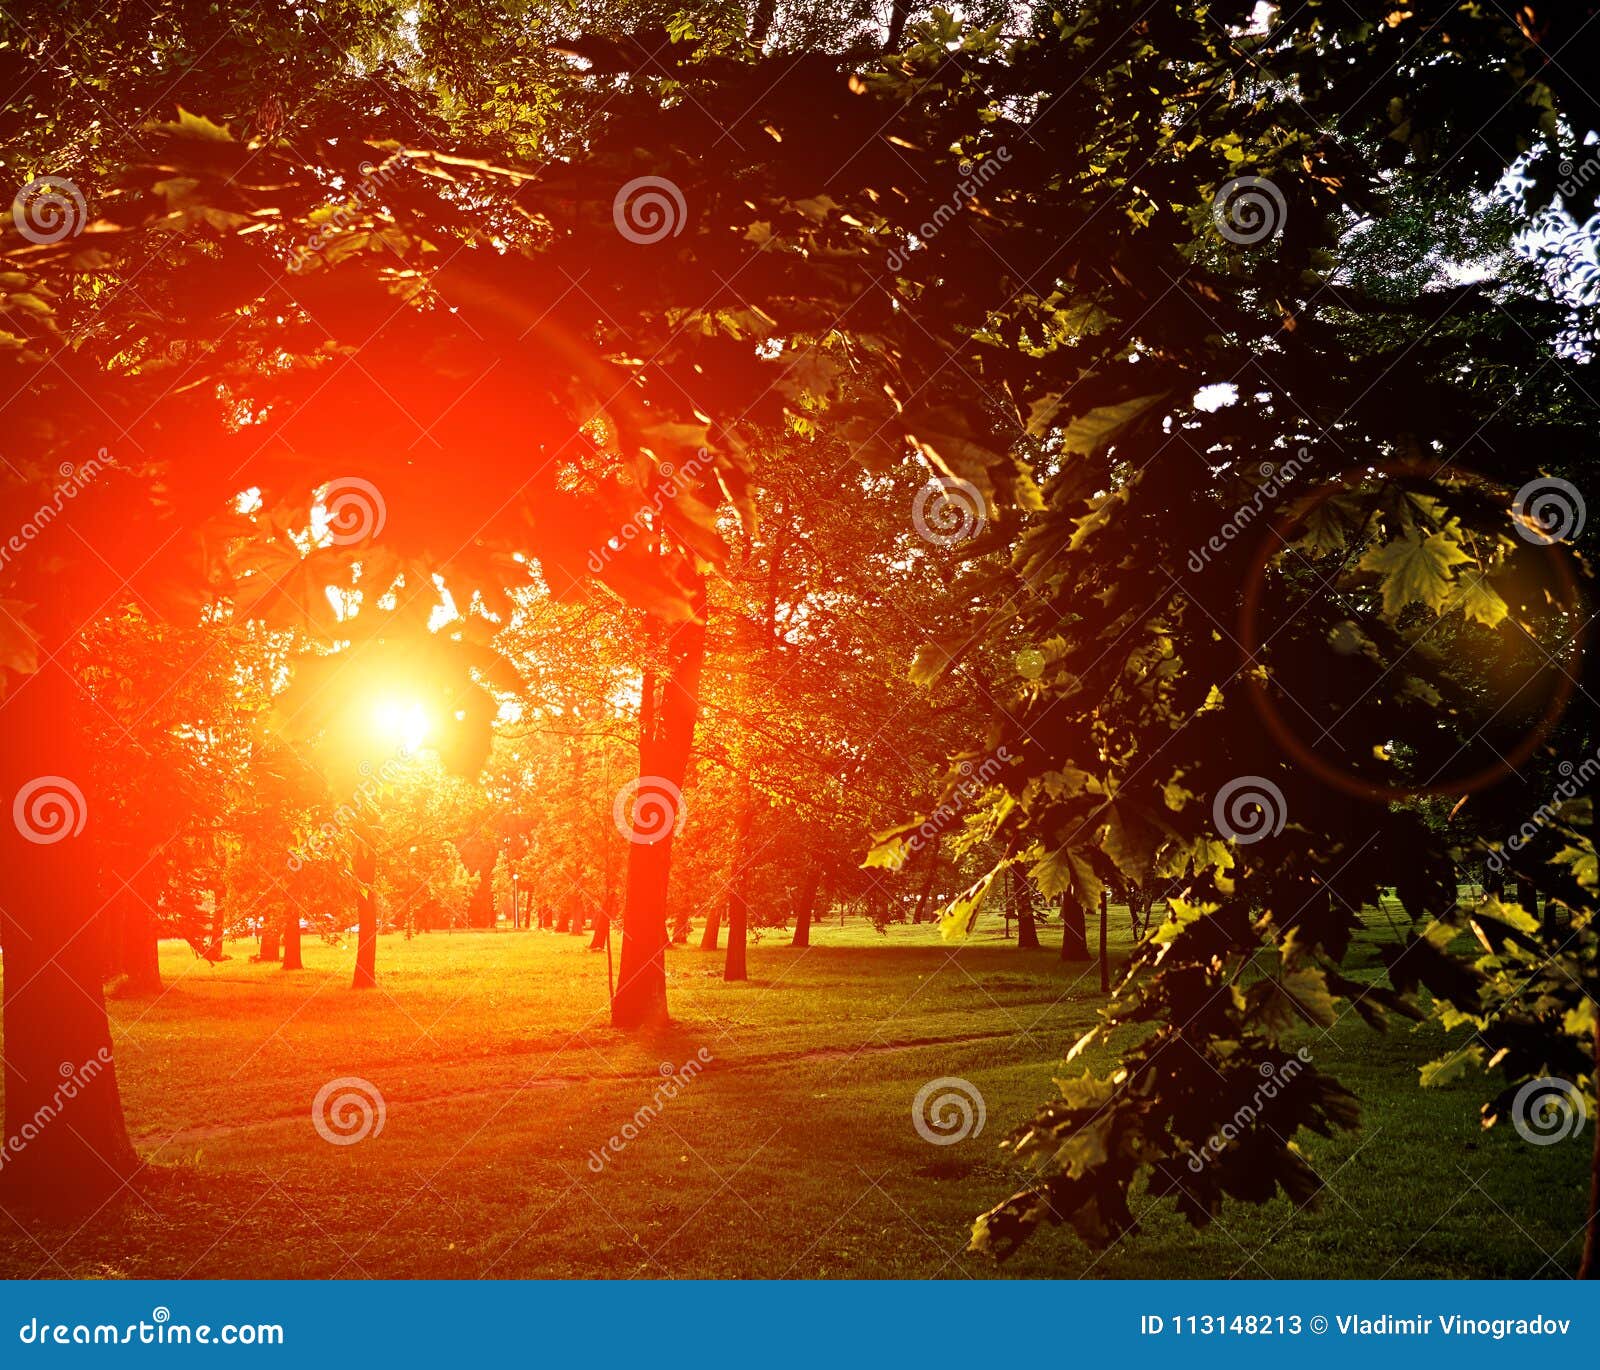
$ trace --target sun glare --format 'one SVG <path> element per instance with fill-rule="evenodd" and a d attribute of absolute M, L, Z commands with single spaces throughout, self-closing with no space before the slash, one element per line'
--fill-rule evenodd
<path fill-rule="evenodd" d="M 426 741 L 429 733 L 429 722 L 426 710 L 419 701 L 394 698 L 385 698 L 376 703 L 373 710 L 373 722 L 380 735 L 409 752 L 418 750 Z"/>

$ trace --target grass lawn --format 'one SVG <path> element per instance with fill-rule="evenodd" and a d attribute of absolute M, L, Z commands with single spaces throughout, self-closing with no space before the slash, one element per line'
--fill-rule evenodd
<path fill-rule="evenodd" d="M 248 943 L 214 967 L 177 942 L 163 946 L 164 994 L 112 1002 L 118 1066 L 130 1129 L 150 1165 L 133 1196 L 73 1231 L 0 1218 L 0 1272 L 12 1277 L 948 1277 L 1557 1277 L 1577 1263 L 1591 1136 L 1539 1148 L 1476 1124 L 1482 1079 L 1423 1093 L 1414 1068 L 1442 1049 L 1434 1027 L 1375 1035 L 1350 1015 L 1330 1032 L 1308 1027 L 1305 1042 L 1367 1105 L 1363 1131 L 1334 1139 L 1300 1138 L 1326 1189 L 1316 1209 L 1232 1207 L 1204 1234 L 1138 1196 L 1141 1231 L 1098 1255 L 1051 1229 L 1002 1268 L 963 1253 L 971 1217 L 1015 1188 L 1020 1173 L 993 1144 L 1051 1090 L 1060 1056 L 1100 1003 L 1095 968 L 1059 964 L 1054 950 L 1019 952 L 993 926 L 956 951 L 926 928 L 822 928 L 809 952 L 772 933 L 751 950 L 749 984 L 723 984 L 720 955 L 675 948 L 669 961 L 675 1026 L 655 1038 L 631 1039 L 606 1024 L 606 958 L 569 934 L 502 932 L 381 939 L 378 992 L 348 989 L 353 949 L 307 943 L 305 972 L 251 963 Z M 981 1135 L 941 1148 L 912 1128 L 911 1101 L 926 1081 L 961 1076 L 982 1091 L 988 1119 Z M 329 1145 L 312 1125 L 312 1101 L 325 1082 L 348 1075 L 372 1081 L 387 1103 L 384 1129 L 354 1145 Z M 657 1092 L 663 1062 L 680 1066 L 705 1048 L 711 1063 L 597 1174 L 589 1159 Z"/>

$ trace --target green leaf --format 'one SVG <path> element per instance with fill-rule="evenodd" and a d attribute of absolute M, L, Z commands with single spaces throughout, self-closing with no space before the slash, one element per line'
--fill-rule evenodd
<path fill-rule="evenodd" d="M 1420 1067 L 1419 1080 L 1421 1088 L 1436 1088 L 1445 1086 L 1464 1076 L 1469 1068 L 1482 1068 L 1484 1057 L 1482 1046 L 1470 1045 L 1446 1054 Z"/>
<path fill-rule="evenodd" d="M 208 141 L 233 142 L 231 133 L 226 126 L 218 125 L 206 117 L 193 114 L 179 105 L 177 122 L 167 122 L 156 124 L 158 130 L 181 137 Z"/>
<path fill-rule="evenodd" d="M 1063 445 L 1066 450 L 1090 457 L 1107 445 L 1145 413 L 1166 399 L 1170 392 L 1162 391 L 1094 409 L 1068 422 L 1063 434 Z M 1037 422 L 1037 416 L 1030 415 L 1030 422 Z"/>
<path fill-rule="evenodd" d="M 902 868 L 911 853 L 909 838 L 921 825 L 924 819 L 918 818 L 872 836 L 872 845 L 862 863 L 863 869 L 878 868 L 897 870 Z"/>
<path fill-rule="evenodd" d="M 1149 941 L 1159 945 L 1170 944 L 1187 926 L 1200 918 L 1216 913 L 1221 906 L 1215 903 L 1192 903 L 1180 897 L 1168 898 L 1168 919 L 1150 934 Z"/>
<path fill-rule="evenodd" d="M 1333 996 L 1329 991 L 1325 975 L 1319 968 L 1307 967 L 1283 974 L 1278 981 L 1279 986 L 1312 1021 L 1323 1027 L 1333 1027 L 1337 1017 Z"/>
<path fill-rule="evenodd" d="M 1573 879 L 1586 889 L 1593 890 L 1600 888 L 1600 874 L 1597 870 L 1597 855 L 1592 843 L 1581 846 L 1569 845 L 1562 848 L 1552 859 L 1552 863 L 1570 867 Z"/>
<path fill-rule="evenodd" d="M 983 876 L 942 910 L 939 919 L 941 936 L 945 941 L 962 940 L 969 935 L 975 923 L 979 911 L 992 883 L 1003 868 L 1003 862 Z"/>
<path fill-rule="evenodd" d="M 1487 627 L 1493 629 L 1507 616 L 1509 609 L 1505 601 L 1489 584 L 1484 574 L 1463 576 L 1458 583 L 1459 590 L 1450 607 L 1460 609 L 1465 617 L 1476 619 Z"/>
<path fill-rule="evenodd" d="M 1103 885 L 1084 849 L 1063 846 L 1039 861 L 1029 870 L 1029 878 L 1046 898 L 1054 898 L 1070 893 L 1086 914 L 1097 909 Z"/>
<path fill-rule="evenodd" d="M 1103 843 L 1104 850 L 1122 872 L 1133 880 L 1142 881 L 1148 876 L 1162 838 L 1161 832 L 1129 805 L 1117 802 L 1112 808 Z"/>
<path fill-rule="evenodd" d="M 1385 614 L 1394 619 L 1408 604 L 1421 602 L 1438 613 L 1443 613 L 1455 584 L 1451 568 L 1471 560 L 1461 545 L 1453 523 L 1444 530 L 1423 537 L 1414 531 L 1381 547 L 1371 549 L 1358 564 L 1358 569 L 1374 572 L 1381 577 Z"/>

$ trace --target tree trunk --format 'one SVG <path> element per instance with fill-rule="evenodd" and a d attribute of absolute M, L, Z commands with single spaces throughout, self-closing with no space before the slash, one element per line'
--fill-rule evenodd
<path fill-rule="evenodd" d="M 155 921 L 136 876 L 135 885 L 124 889 L 115 923 L 117 944 L 115 966 L 122 978 L 116 989 L 119 995 L 141 995 L 158 993 L 162 987 L 159 964 L 159 950 Z"/>
<path fill-rule="evenodd" d="M 667 823 L 658 839 L 630 843 L 617 989 L 612 1005 L 612 1025 L 629 1030 L 668 1021 L 665 967 L 667 902 L 675 821 Z M 640 780 L 647 783 L 664 781 L 681 793 L 699 709 L 700 680 L 705 657 L 706 601 L 704 582 L 697 577 L 692 602 L 693 618 L 671 629 L 659 707 L 654 700 L 655 681 L 647 675 L 640 719 Z"/>
<path fill-rule="evenodd" d="M 610 921 L 608 913 L 603 909 L 598 911 L 593 921 L 593 933 L 589 946 L 589 950 L 599 950 L 604 948 L 608 937 Z"/>
<path fill-rule="evenodd" d="M 1537 918 L 1539 913 L 1537 889 L 1531 881 L 1519 876 L 1515 879 L 1516 901 L 1530 916 Z"/>
<path fill-rule="evenodd" d="M 718 950 L 721 921 L 721 906 L 715 906 L 708 915 L 701 938 L 700 949 L 706 951 L 713 951 Z"/>
<path fill-rule="evenodd" d="M 358 989 L 376 986 L 375 963 L 376 939 L 376 893 L 374 888 L 376 869 L 375 835 L 363 824 L 357 827 L 355 834 L 354 872 L 357 886 L 358 930 L 357 952 L 352 987 Z"/>
<path fill-rule="evenodd" d="M 269 924 L 263 928 L 259 957 L 258 960 L 265 962 L 276 962 L 280 960 L 281 952 L 281 930 L 275 925 Z"/>
<path fill-rule="evenodd" d="M 214 964 L 220 963 L 225 958 L 225 917 L 222 905 L 219 901 L 214 907 L 210 926 L 208 930 L 205 958 Z"/>
<path fill-rule="evenodd" d="M 892 0 L 890 17 L 884 45 L 884 52 L 894 52 L 899 48 L 904 32 L 910 9 L 909 0 Z"/>
<path fill-rule="evenodd" d="M 940 839 L 936 835 L 930 847 L 923 881 L 913 915 L 913 924 L 920 924 L 924 921 L 926 908 L 930 901 L 937 873 Z"/>
<path fill-rule="evenodd" d="M 1110 981 L 1107 938 L 1109 895 L 1103 888 L 1100 897 L 1099 920 L 1099 968 L 1101 993 L 1109 993 Z"/>
<path fill-rule="evenodd" d="M 764 45 L 775 14 L 776 0 L 758 0 L 751 21 L 747 40 L 751 46 L 759 49 Z"/>
<path fill-rule="evenodd" d="M 1060 901 L 1060 912 L 1062 920 L 1062 938 L 1060 952 L 1060 960 L 1068 962 L 1088 961 L 1092 959 L 1087 940 L 1086 920 L 1082 906 L 1069 891 L 1062 895 Z"/>
<path fill-rule="evenodd" d="M 284 928 L 284 949 L 281 969 L 287 971 L 303 969 L 300 920 L 298 910 L 291 908 L 286 917 Z"/>
<path fill-rule="evenodd" d="M 48 661 L 38 673 L 18 681 L 0 713 L 0 791 L 8 810 L 0 820 L 0 941 L 3 945 L 4 1136 L 17 1139 L 20 1149 L 7 1148 L 0 1176 L 8 1204 L 23 1204 L 56 1218 L 91 1211 L 117 1193 L 139 1164 L 125 1127 L 102 988 L 106 960 L 94 839 L 110 803 L 93 790 L 77 688 L 62 666 Z M 41 657 L 64 642 L 64 634 L 47 634 Z"/>
<path fill-rule="evenodd" d="M 812 919 L 821 883 L 822 868 L 819 862 L 809 868 L 802 885 L 796 908 L 796 920 L 791 945 L 795 947 L 809 947 Z"/>
<path fill-rule="evenodd" d="M 1016 900 L 1018 917 L 1018 949 L 1039 949 L 1040 943 L 1032 903 L 1031 891 L 1027 889 L 1019 872 L 1013 866 L 1011 873 Z"/>
<path fill-rule="evenodd" d="M 748 771 L 742 771 L 739 778 L 733 859 L 734 867 L 730 879 L 728 901 L 728 943 L 724 972 L 725 982 L 748 980 L 747 953 L 749 906 L 749 869 L 752 858 L 750 836 L 753 820 L 753 800 Z"/>

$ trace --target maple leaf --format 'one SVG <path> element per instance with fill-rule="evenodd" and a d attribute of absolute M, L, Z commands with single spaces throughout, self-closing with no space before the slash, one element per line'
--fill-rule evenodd
<path fill-rule="evenodd" d="M 1451 607 L 1461 609 L 1465 617 L 1475 618 L 1487 627 L 1493 629 L 1507 616 L 1509 609 L 1505 601 L 1489 583 L 1485 574 L 1463 576 L 1458 583 L 1459 588 Z"/>
<path fill-rule="evenodd" d="M 1437 613 L 1442 613 L 1455 586 L 1451 568 L 1471 560 L 1454 532 L 1454 522 L 1443 530 L 1423 537 L 1414 532 L 1369 551 L 1358 564 L 1358 569 L 1375 572 L 1383 578 L 1384 613 L 1393 619 L 1410 603 L 1422 602 Z"/>

